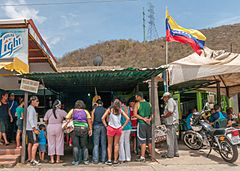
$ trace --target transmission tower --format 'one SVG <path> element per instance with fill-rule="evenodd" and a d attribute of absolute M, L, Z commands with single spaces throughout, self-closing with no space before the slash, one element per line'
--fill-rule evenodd
<path fill-rule="evenodd" d="M 146 42 L 146 30 L 145 17 L 145 10 L 143 6 L 143 41 Z"/>
<path fill-rule="evenodd" d="M 148 41 L 149 41 L 159 38 L 155 23 L 155 15 L 154 6 L 150 1 L 149 6 L 148 13 L 149 13 L 148 17 L 149 21 L 148 22 L 149 26 L 148 31 Z"/>

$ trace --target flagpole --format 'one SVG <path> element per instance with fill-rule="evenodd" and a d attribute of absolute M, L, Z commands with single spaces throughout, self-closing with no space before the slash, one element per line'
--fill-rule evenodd
<path fill-rule="evenodd" d="M 168 82 L 168 72 L 166 68 L 165 73 L 165 92 L 168 92 L 169 91 Z M 165 60 L 167 66 L 168 64 L 168 57 L 169 59 L 168 54 L 168 47 L 167 34 L 166 35 L 166 40 L 165 38 L 166 44 L 166 53 Z M 166 10 L 167 12 L 167 8 L 166 6 Z"/>
<path fill-rule="evenodd" d="M 165 56 L 166 60 L 165 58 L 166 64 L 167 66 L 168 64 L 168 43 L 166 39 L 166 58 Z"/>
<path fill-rule="evenodd" d="M 165 72 L 165 78 L 164 83 L 165 81 L 165 87 L 164 85 L 165 89 L 164 87 L 166 93 L 167 91 L 168 93 L 169 89 L 168 81 L 169 83 L 168 78 L 169 80 L 168 75 L 168 69 L 166 69 Z M 166 54 L 165 59 L 166 57 L 165 61 L 166 59 L 166 65 L 168 65 L 168 43 L 166 39 Z"/>

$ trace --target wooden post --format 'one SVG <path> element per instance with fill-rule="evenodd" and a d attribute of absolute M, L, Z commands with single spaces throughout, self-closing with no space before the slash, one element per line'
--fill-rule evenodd
<path fill-rule="evenodd" d="M 220 90 L 221 92 L 220 87 L 220 82 L 217 82 L 217 104 L 221 106 L 221 93 Z"/>
<path fill-rule="evenodd" d="M 46 113 L 46 89 L 45 84 L 43 79 L 41 79 L 42 84 L 44 88 L 44 103 L 43 101 L 44 105 L 43 103 L 44 109 L 44 113 Z"/>
<path fill-rule="evenodd" d="M 44 85 L 44 106 L 43 104 L 44 108 L 44 113 L 46 113 L 46 89 Z"/>
<path fill-rule="evenodd" d="M 155 79 L 153 76 L 151 79 L 151 96 L 152 112 L 152 118 L 153 116 L 152 121 L 152 159 L 156 160 L 154 159 L 156 158 L 155 155 L 155 114 L 156 116 L 155 105 L 156 105 L 155 102 L 155 86 L 154 88 L 155 84 Z"/>
<path fill-rule="evenodd" d="M 28 92 L 25 92 L 24 97 L 24 110 L 23 125 L 22 140 L 22 144 L 21 159 L 21 163 L 25 164 L 23 163 L 25 163 L 26 153 L 26 131 L 27 115 L 28 99 Z"/>

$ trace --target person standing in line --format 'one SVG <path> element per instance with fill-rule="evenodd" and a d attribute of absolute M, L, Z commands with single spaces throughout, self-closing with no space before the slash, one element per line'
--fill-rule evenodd
<path fill-rule="evenodd" d="M 18 107 L 18 103 L 15 99 L 15 94 L 13 93 L 12 92 L 9 96 L 8 103 L 9 109 L 13 119 L 13 122 L 10 122 L 9 125 L 9 130 L 8 137 L 10 144 L 12 141 L 15 142 L 16 134 L 17 130 L 17 126 L 16 121 L 17 123 L 16 108 Z"/>
<path fill-rule="evenodd" d="M 39 154 L 40 162 L 43 163 L 47 162 L 45 159 L 46 148 L 47 142 L 46 126 L 42 124 L 39 126 L 40 133 L 39 131 L 39 135 L 38 137 L 39 147 Z"/>
<path fill-rule="evenodd" d="M 131 124 L 133 132 L 131 132 L 131 140 L 133 145 L 132 152 L 135 152 L 133 153 L 137 154 L 137 138 L 136 140 L 137 134 L 137 119 L 138 118 L 134 117 L 133 109 L 134 111 L 135 100 L 135 96 L 134 98 L 130 98 L 128 104 L 129 102 L 129 106 L 128 108 L 130 115 Z"/>
<path fill-rule="evenodd" d="M 8 123 L 10 119 L 10 122 L 13 122 L 13 119 L 9 109 L 7 101 L 8 99 L 8 94 L 5 90 L 4 93 L 3 91 L 1 95 L 0 108 L 0 140 L 1 140 L 3 136 L 4 143 L 6 146 L 9 145 L 9 141 L 7 139 L 6 133 L 8 129 Z"/>
<path fill-rule="evenodd" d="M 101 148 L 101 162 L 104 163 L 105 163 L 106 159 L 106 130 L 105 126 L 104 126 L 102 121 L 102 117 L 104 114 L 106 110 L 107 109 L 103 107 L 103 103 L 100 98 L 97 102 L 96 101 L 97 106 L 92 112 L 93 131 L 93 140 L 94 144 L 93 151 L 93 162 L 94 164 L 98 164 L 99 160 L 99 144 Z"/>
<path fill-rule="evenodd" d="M 126 126 L 124 127 L 120 138 L 120 142 L 119 157 L 119 161 L 122 162 L 129 162 L 131 161 L 131 157 L 130 142 L 130 137 L 132 126 L 131 127 L 131 122 L 128 122 Z M 124 103 L 124 101 L 121 101 L 121 108 L 128 116 L 130 119 L 130 113 L 127 106 Z M 126 119 L 122 114 L 121 119 L 121 123 L 123 126 L 126 121 Z"/>
<path fill-rule="evenodd" d="M 36 160 L 36 155 L 39 144 L 38 142 L 38 138 L 39 130 L 38 131 L 37 126 L 38 116 L 36 111 L 35 108 L 39 106 L 39 101 L 37 97 L 36 96 L 32 96 L 30 99 L 30 104 L 27 109 L 27 118 L 26 116 L 27 121 L 26 128 L 26 132 L 28 139 L 28 163 L 29 161 L 32 166 L 40 165 L 41 164 L 37 161 Z"/>
<path fill-rule="evenodd" d="M 164 118 L 167 130 L 167 155 L 164 157 L 170 158 L 179 157 L 178 148 L 178 142 L 176 133 L 178 126 L 178 108 L 177 104 L 171 96 L 172 95 L 168 92 L 165 92 L 163 95 L 162 99 L 163 99 L 165 103 L 165 107 L 163 117 Z"/>
<path fill-rule="evenodd" d="M 126 113 L 122 110 L 121 109 L 121 104 L 119 100 L 117 99 L 116 99 L 113 104 L 113 106 L 108 109 L 107 110 L 103 116 L 102 119 L 102 121 L 104 125 L 107 129 L 108 145 L 108 161 L 105 162 L 105 164 L 110 165 L 112 165 L 112 153 L 113 139 L 114 141 L 114 160 L 113 164 L 118 164 L 119 148 L 119 143 L 120 137 L 122 133 L 122 129 L 126 126 L 129 121 L 129 118 Z M 121 116 L 123 115 L 125 117 L 126 121 L 122 126 L 121 124 Z M 107 116 L 109 121 L 107 126 L 106 120 Z"/>
<path fill-rule="evenodd" d="M 23 129 L 23 125 L 24 111 L 24 101 L 22 98 L 21 101 L 20 100 L 19 105 L 16 110 L 17 120 L 17 126 L 18 128 L 16 138 L 16 146 L 17 148 L 21 148 L 21 141 L 20 141 Z"/>
<path fill-rule="evenodd" d="M 60 160 L 60 156 L 63 156 L 64 154 L 64 133 L 62 127 L 62 123 L 65 118 L 67 114 L 64 110 L 61 109 L 61 101 L 59 100 L 55 100 L 52 106 L 52 109 L 49 109 L 46 113 L 44 117 L 44 121 L 45 121 L 47 125 L 47 129 L 48 149 L 48 154 L 50 157 L 50 163 L 53 164 L 55 163 L 55 159 L 54 158 L 56 154 L 56 163 L 61 163 L 64 161 Z"/>
<path fill-rule="evenodd" d="M 82 100 L 78 100 L 75 102 L 75 106 L 74 109 L 70 110 L 66 117 L 66 119 L 70 120 L 72 119 L 73 121 L 74 129 L 72 133 L 73 149 L 73 155 L 74 161 L 73 159 L 72 165 L 79 165 L 82 155 L 80 154 L 83 154 L 83 161 L 85 165 L 88 165 L 89 164 L 87 142 L 88 144 L 88 135 L 91 136 L 92 136 L 92 122 L 90 113 L 86 110 L 84 109 L 86 108 L 85 104 Z"/>
<path fill-rule="evenodd" d="M 143 94 L 142 92 L 138 92 L 135 97 L 137 102 L 136 101 L 134 108 L 134 115 L 138 120 L 137 133 L 138 141 L 141 146 L 141 155 L 139 159 L 136 160 L 140 162 L 145 162 L 145 158 L 146 146 L 148 144 L 150 155 L 152 155 L 152 122 L 151 124 L 152 116 L 152 109 L 151 104 L 144 99 Z"/>

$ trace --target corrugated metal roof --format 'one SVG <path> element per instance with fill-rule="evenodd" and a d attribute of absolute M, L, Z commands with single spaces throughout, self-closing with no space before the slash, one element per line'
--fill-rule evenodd
<path fill-rule="evenodd" d="M 148 68 L 142 69 L 131 68 L 123 69 L 101 70 L 79 71 L 72 72 L 49 73 L 33 73 L 25 75 L 23 77 L 34 80 L 39 80 L 39 81 L 43 80 L 45 85 L 50 88 L 56 91 L 61 92 L 74 92 L 89 91 L 94 90 L 95 86 L 99 91 L 124 91 L 131 90 L 136 87 L 136 85 L 140 83 L 158 75 L 165 70 L 165 67 L 158 67 L 160 68 L 146 69 Z"/>

